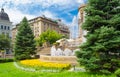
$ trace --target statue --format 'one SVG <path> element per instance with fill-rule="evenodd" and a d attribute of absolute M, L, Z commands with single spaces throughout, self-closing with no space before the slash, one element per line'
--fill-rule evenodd
<path fill-rule="evenodd" d="M 51 46 L 51 56 L 73 56 L 74 55 L 74 51 L 73 53 L 72 50 L 68 48 L 68 42 L 67 44 L 66 40 L 63 40 L 59 43 L 61 44 L 54 43 L 56 44 L 53 44 L 52 48 Z"/>
<path fill-rule="evenodd" d="M 67 56 L 72 56 L 72 50 L 67 47 L 69 46 L 66 46 L 64 51 L 64 55 Z"/>
<path fill-rule="evenodd" d="M 62 46 L 59 46 L 59 47 L 56 52 L 57 52 L 57 56 L 63 56 L 63 53 Z"/>

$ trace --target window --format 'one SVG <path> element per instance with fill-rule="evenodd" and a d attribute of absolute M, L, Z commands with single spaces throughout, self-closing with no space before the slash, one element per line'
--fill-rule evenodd
<path fill-rule="evenodd" d="M 8 30 L 10 30 L 10 27 L 8 25 Z"/>
<path fill-rule="evenodd" d="M 6 26 L 4 26 L 4 30 L 6 30 Z"/>
<path fill-rule="evenodd" d="M 1 25 L 1 29 L 3 29 L 3 25 Z"/>

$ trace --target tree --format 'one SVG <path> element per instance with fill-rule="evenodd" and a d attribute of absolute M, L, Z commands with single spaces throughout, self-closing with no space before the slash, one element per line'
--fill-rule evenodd
<path fill-rule="evenodd" d="M 57 33 L 58 32 L 48 29 L 47 31 L 42 33 L 39 37 L 39 38 L 36 39 L 38 45 L 41 46 L 42 46 L 43 43 L 48 42 L 51 44 L 52 44 L 62 37 L 62 35 Z"/>
<path fill-rule="evenodd" d="M 35 46 L 36 47 L 35 45 L 34 36 L 32 31 L 30 27 L 26 18 L 27 17 L 24 17 L 20 24 L 17 35 L 16 36 L 16 40 L 14 49 L 15 53 L 15 58 L 19 60 L 24 59 L 28 59 L 32 57 L 30 56 L 35 54 L 35 48 L 36 50 Z"/>
<path fill-rule="evenodd" d="M 10 48 L 10 40 L 6 35 L 0 34 L 0 50 L 4 50 L 5 49 Z"/>
<path fill-rule="evenodd" d="M 109 73 L 113 72 L 119 68 L 120 68 L 120 58 L 119 60 L 120 54 L 120 6 L 120 1 L 118 0 L 89 0 L 89 1 L 85 10 L 86 14 L 86 18 L 85 22 L 82 26 L 82 28 L 88 31 L 87 35 L 85 36 L 87 40 L 85 43 L 80 46 L 80 51 L 77 52 L 77 56 L 79 59 L 80 64 L 85 66 L 86 69 L 92 71 L 90 72 L 94 72 Z"/>
<path fill-rule="evenodd" d="M 6 49 L 10 49 L 10 45 L 11 47 L 10 42 L 10 38 L 7 36 L 3 34 L 0 34 L 0 52 L 2 52 L 2 56 L 4 57 L 4 54 Z"/>

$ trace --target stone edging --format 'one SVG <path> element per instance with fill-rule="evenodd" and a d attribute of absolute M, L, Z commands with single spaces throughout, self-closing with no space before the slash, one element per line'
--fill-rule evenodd
<path fill-rule="evenodd" d="M 15 62 L 14 61 L 14 66 L 19 69 L 26 71 L 28 71 L 35 72 L 36 70 L 32 68 L 25 68 L 21 66 L 20 66 Z"/>
<path fill-rule="evenodd" d="M 33 72 L 61 72 L 58 70 L 51 70 L 49 69 L 50 70 L 43 69 L 45 70 L 36 70 L 32 68 L 25 68 L 21 66 L 20 66 L 15 62 L 13 63 L 16 68 L 26 71 Z M 84 72 L 87 71 L 83 68 L 74 68 L 76 69 L 72 68 L 69 70 L 67 71 L 76 72 Z"/>

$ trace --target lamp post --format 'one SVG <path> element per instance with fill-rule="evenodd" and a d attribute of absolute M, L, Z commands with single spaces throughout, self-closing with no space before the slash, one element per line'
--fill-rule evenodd
<path fill-rule="evenodd" d="M 75 64 L 73 64 L 73 69 L 75 72 Z"/>

